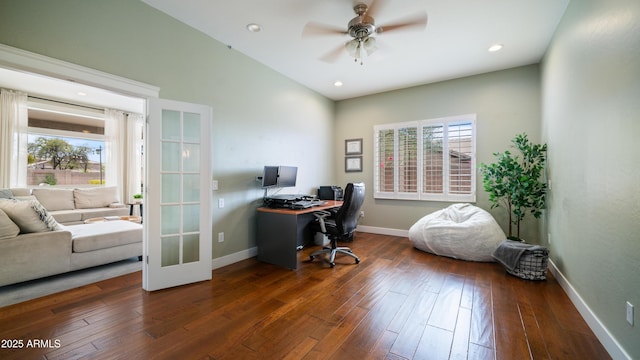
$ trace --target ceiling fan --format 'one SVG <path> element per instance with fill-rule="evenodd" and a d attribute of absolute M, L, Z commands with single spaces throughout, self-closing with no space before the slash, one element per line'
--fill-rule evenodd
<path fill-rule="evenodd" d="M 327 62 L 335 62 L 344 50 L 357 62 L 363 63 L 363 56 L 372 54 L 377 48 L 375 35 L 391 31 L 404 30 L 410 28 L 425 28 L 427 21 L 427 16 L 426 12 L 421 12 L 405 19 L 406 20 L 400 22 L 378 26 L 375 23 L 374 16 L 384 1 L 382 0 L 373 0 L 370 5 L 359 2 L 354 5 L 353 9 L 357 16 L 350 20 L 346 29 L 315 22 L 310 22 L 306 24 L 303 32 L 303 36 L 325 35 L 349 35 L 352 39 L 346 42 L 343 46 L 339 46 L 323 56 L 320 59 Z"/>

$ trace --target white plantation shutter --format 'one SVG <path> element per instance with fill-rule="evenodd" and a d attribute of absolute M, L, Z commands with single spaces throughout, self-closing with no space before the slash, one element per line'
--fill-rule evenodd
<path fill-rule="evenodd" d="M 394 172 L 394 151 L 395 147 L 394 142 L 395 132 L 393 128 L 381 128 L 375 131 L 374 147 L 375 146 L 375 161 L 374 170 L 375 174 L 374 181 L 376 192 L 383 193 L 393 193 L 395 181 Z"/>
<path fill-rule="evenodd" d="M 422 165 L 423 180 L 422 193 L 443 194 L 443 169 L 444 165 L 443 142 L 443 137 L 444 125 L 427 125 L 422 127 L 422 133 L 423 167 Z"/>
<path fill-rule="evenodd" d="M 405 127 L 397 130 L 398 136 L 398 152 L 396 166 L 398 175 L 397 178 L 397 192 L 402 193 L 412 193 L 417 194 L 417 171 L 418 167 L 417 158 L 417 127 Z"/>
<path fill-rule="evenodd" d="M 472 187 L 473 169 L 474 165 L 473 160 L 474 155 L 473 146 L 473 130 L 471 122 L 466 123 L 452 124 L 448 125 L 449 173 L 449 193 L 454 194 L 468 194 L 472 192 Z"/>
<path fill-rule="evenodd" d="M 379 125 L 374 127 L 375 160 L 374 173 L 374 197 L 378 198 L 475 202 L 475 114 L 437 119 L 395 124 Z"/>

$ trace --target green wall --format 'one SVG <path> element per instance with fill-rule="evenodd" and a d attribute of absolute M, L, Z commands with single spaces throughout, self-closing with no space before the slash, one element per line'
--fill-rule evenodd
<path fill-rule="evenodd" d="M 509 149 L 511 139 L 518 133 L 526 132 L 532 141 L 540 141 L 540 95 L 539 70 L 537 65 L 522 67 L 373 95 L 338 102 L 336 108 L 336 135 L 334 145 L 338 150 L 334 159 L 337 184 L 345 184 L 352 181 L 364 181 L 368 189 L 364 207 L 365 215 L 360 224 L 368 226 L 406 230 L 422 216 L 451 205 L 451 203 L 437 202 L 373 199 L 373 125 L 427 119 L 473 113 L 477 114 L 477 163 L 489 163 L 494 161 L 493 153 Z M 344 173 L 344 139 L 363 138 L 363 173 Z M 534 242 L 539 242 L 537 220 L 533 218 L 522 225 L 521 237 Z M 490 210 L 489 199 L 483 189 L 481 176 L 477 176 L 477 206 Z M 506 211 L 501 207 L 490 211 L 508 233 L 508 220 Z"/>
<path fill-rule="evenodd" d="M 542 135 L 549 145 L 549 159 L 548 176 L 553 185 L 548 198 L 547 230 L 551 238 L 550 248 L 553 261 L 597 317 L 633 359 L 640 359 L 640 214 L 640 192 L 637 187 L 640 176 L 640 14 L 640 3 L 636 0 L 583 0 L 571 2 L 542 64 Z M 628 325 L 625 319 L 625 301 L 630 301 L 636 307 L 635 326 Z"/>
<path fill-rule="evenodd" d="M 214 208 L 212 238 L 217 239 L 217 232 L 225 232 L 225 243 L 213 242 L 213 258 L 236 253 L 255 246 L 254 231 L 255 208 L 260 204 L 263 193 L 255 179 L 261 172 L 264 165 L 294 165 L 299 167 L 298 187 L 286 191 L 309 193 L 320 183 L 331 183 L 333 179 L 333 148 L 329 145 L 333 132 L 334 103 L 314 92 L 197 31 L 138 1 L 126 0 L 93 1 L 79 0 L 0 0 L 0 43 L 157 86 L 162 98 L 209 105 L 213 108 L 213 177 L 219 181 L 219 190 L 214 193 L 214 205 L 220 197 L 225 199 L 225 208 Z M 313 147 L 308 143 L 311 135 L 313 139 Z"/>

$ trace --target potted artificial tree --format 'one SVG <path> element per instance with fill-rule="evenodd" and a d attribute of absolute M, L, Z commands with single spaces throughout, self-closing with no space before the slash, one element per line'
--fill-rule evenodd
<path fill-rule="evenodd" d="M 520 241 L 520 224 L 528 210 L 535 218 L 539 218 L 545 205 L 546 183 L 541 180 L 546 158 L 547 144 L 533 144 L 528 140 L 526 133 L 516 135 L 512 140 L 513 146 L 519 153 L 514 155 L 508 150 L 502 153 L 493 153 L 498 160 L 490 165 L 480 164 L 480 171 L 484 177 L 483 181 L 484 189 L 488 192 L 491 209 L 501 206 L 505 207 L 509 215 L 509 231 L 508 239 Z M 515 236 L 513 232 L 513 225 L 517 226 Z"/>

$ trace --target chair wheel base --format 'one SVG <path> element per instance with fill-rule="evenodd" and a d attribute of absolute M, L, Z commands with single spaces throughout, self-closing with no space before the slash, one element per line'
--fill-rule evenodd
<path fill-rule="evenodd" d="M 346 247 L 335 247 L 329 248 L 330 247 L 325 247 L 322 249 L 314 252 L 309 255 L 310 259 L 309 261 L 312 262 L 317 257 L 321 257 L 325 261 L 330 264 L 332 268 L 336 265 L 335 261 L 336 255 L 340 254 L 347 255 L 354 258 L 356 264 L 360 264 L 360 259 L 356 256 L 350 248 Z"/>

